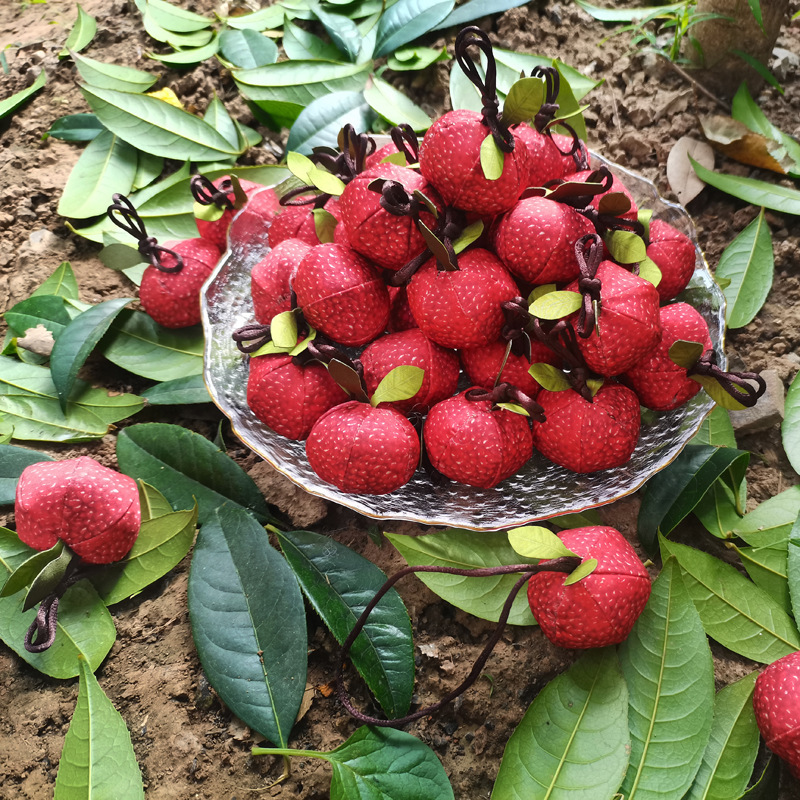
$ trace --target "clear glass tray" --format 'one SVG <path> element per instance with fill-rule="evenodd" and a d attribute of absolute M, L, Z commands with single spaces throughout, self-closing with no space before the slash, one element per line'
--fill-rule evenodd
<path fill-rule="evenodd" d="M 643 421 L 640 440 L 628 465 L 588 475 L 578 475 L 550 462 L 536 452 L 522 470 L 493 489 L 479 489 L 448 481 L 434 487 L 423 471 L 418 471 L 409 483 L 392 494 L 376 496 L 346 494 L 319 479 L 307 463 L 304 442 L 291 441 L 271 431 L 254 417 L 245 402 L 249 360 L 237 350 L 230 332 L 254 320 L 250 289 L 250 270 L 268 251 L 267 228 L 246 218 L 244 210 L 231 225 L 229 247 L 202 291 L 202 319 L 205 335 L 205 380 L 213 401 L 230 420 L 234 431 L 252 450 L 305 490 L 376 519 L 408 520 L 423 524 L 481 530 L 498 530 L 604 505 L 631 493 L 675 459 L 713 407 L 713 401 L 702 391 L 686 405 L 672 412 L 653 414 Z M 687 234 L 696 246 L 696 270 L 687 290 L 680 298 L 694 306 L 708 322 L 720 366 L 725 367 L 724 344 L 724 296 L 714 281 L 699 246 L 692 221 L 683 207 L 660 198 L 653 183 L 592 153 L 592 166 L 605 165 L 622 177 L 640 207 L 652 208 L 655 215 Z"/>

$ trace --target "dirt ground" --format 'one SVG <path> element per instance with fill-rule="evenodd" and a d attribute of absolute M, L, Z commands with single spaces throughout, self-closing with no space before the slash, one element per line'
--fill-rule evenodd
<path fill-rule="evenodd" d="M 137 597 L 111 609 L 120 635 L 96 676 L 129 727 L 149 800 L 236 800 L 256 796 L 317 800 L 328 796 L 330 769 L 322 760 L 297 759 L 285 784 L 265 789 L 282 771 L 277 759 L 252 757 L 249 749 L 261 739 L 231 715 L 207 684 L 193 647 L 186 604 L 188 560 Z M 0 3 L 0 29 L 11 74 L 2 78 L 2 97 L 22 88 L 42 66 L 49 76 L 45 89 L 0 130 L 0 311 L 26 296 L 65 259 L 73 264 L 85 302 L 130 294 L 131 286 L 97 259 L 98 247 L 72 234 L 55 212 L 60 193 L 81 147 L 41 137 L 57 117 L 85 109 L 71 62 L 56 58 L 76 15 L 72 0 L 50 0 L 45 5 L 6 0 Z M 608 32 L 568 3 L 533 4 L 481 22 L 501 47 L 553 56 L 606 83 L 589 96 L 590 147 L 651 179 L 670 197 L 664 166 L 672 144 L 683 135 L 699 135 L 698 116 L 719 112 L 718 106 L 657 58 L 628 53 L 625 35 L 597 46 Z M 536 628 L 508 628 L 486 668 L 492 680 L 481 680 L 449 709 L 408 727 L 440 756 L 458 798 L 488 798 L 506 741 L 531 701 L 546 683 L 573 661 L 573 653 L 551 646 Z M 37 673 L 0 643 L 0 799 L 39 800 L 52 796 L 59 756 L 77 696 L 77 680 L 55 681 Z M 800 292 L 798 262 L 800 224 L 796 217 L 767 214 L 775 242 L 775 284 L 766 305 L 754 322 L 729 336 L 729 354 L 754 370 L 775 369 L 787 387 L 800 365 Z M 491 626 L 447 605 L 412 577 L 399 587 L 414 622 L 417 669 L 415 704 L 429 705 L 462 680 L 489 635 Z M 86 55 L 158 73 L 188 107 L 204 111 L 214 89 L 243 122 L 255 124 L 225 70 L 213 60 L 185 72 L 170 71 L 143 55 L 155 45 L 143 32 L 133 3 L 126 0 L 83 0 L 83 8 L 98 19 L 98 33 Z M 368 534 L 376 525 L 356 514 L 312 498 L 282 480 L 230 434 L 229 453 L 269 491 L 268 500 L 284 507 L 298 525 L 330 534 L 392 572 L 404 563 L 387 542 L 380 548 Z M 715 266 L 723 250 L 758 210 L 709 189 L 688 206 L 710 265 Z M 777 427 L 739 440 L 739 446 L 754 452 L 748 476 L 751 506 L 798 482 L 784 455 Z M 332 697 L 317 689 L 307 713 L 294 729 L 291 745 L 299 749 L 332 750 L 358 727 Z M 768 89 L 756 99 L 772 121 L 788 133 L 800 137 L 800 72 L 784 78 L 785 96 Z M 336 645 L 315 616 L 309 613 L 310 684 L 324 688 L 332 676 Z M 145 409 L 132 422 L 162 421 L 181 424 L 212 437 L 222 415 L 210 406 L 202 409 Z M 446 110 L 447 65 L 436 65 L 413 87 L 418 101 L 433 115 Z M 142 391 L 148 384 L 97 358 L 81 375 L 113 390 Z M 603 518 L 634 540 L 639 500 L 634 495 L 601 510 Z M 60 457 L 87 454 L 114 466 L 114 434 L 95 444 L 42 448 Z M 719 687 L 758 667 L 713 645 Z M 249 156 L 254 162 L 272 161 L 281 141 L 264 130 L 267 144 Z M 783 33 L 779 46 L 800 54 L 800 24 Z M 181 5 L 207 13 L 219 5 L 213 0 L 188 0 Z M 383 529 L 410 534 L 428 531 L 408 523 L 386 524 Z M 785 782 L 781 798 L 800 798 L 800 784 Z M 688 542 L 704 535 L 689 524 L 679 536 Z M 372 708 L 356 681 L 352 687 L 363 709 Z M 747 175 L 751 170 L 728 162 L 727 171 Z M 452 46 L 454 32 L 430 43 Z"/>

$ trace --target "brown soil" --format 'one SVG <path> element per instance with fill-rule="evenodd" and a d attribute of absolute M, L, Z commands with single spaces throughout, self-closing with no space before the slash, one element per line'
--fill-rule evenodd
<path fill-rule="evenodd" d="M 294 760 L 292 776 L 283 785 L 265 789 L 282 771 L 277 759 L 252 757 L 249 749 L 261 739 L 230 714 L 206 682 L 194 651 L 186 606 L 188 560 L 137 597 L 111 609 L 120 635 L 97 675 L 101 685 L 129 727 L 150 800 L 229 799 L 260 796 L 314 800 L 328 796 L 329 766 L 313 759 Z M 55 212 L 61 190 L 81 148 L 41 136 L 58 116 L 85 109 L 70 60 L 58 62 L 57 55 L 76 16 L 73 2 L 54 0 L 45 5 L 6 1 L 0 8 L 0 22 L 11 72 L 3 83 L 3 97 L 24 87 L 41 66 L 48 72 L 45 90 L 0 129 L 0 240 L 0 310 L 27 296 L 63 260 L 71 261 L 87 303 L 131 293 L 129 284 L 98 261 L 96 246 L 72 234 Z M 556 57 L 605 83 L 590 96 L 590 146 L 655 181 L 663 195 L 670 196 L 663 167 L 671 146 L 681 135 L 698 134 L 697 117 L 719 109 L 668 66 L 652 57 L 626 53 L 625 35 L 598 46 L 608 31 L 571 6 L 551 4 L 538 11 L 535 3 L 483 23 L 501 46 Z M 487 667 L 487 675 L 449 709 L 408 727 L 440 756 L 458 798 L 488 797 L 508 737 L 539 690 L 573 661 L 574 654 L 550 645 L 537 628 L 508 628 Z M 0 796 L 5 800 L 41 800 L 51 795 L 59 758 L 77 694 L 77 680 L 58 682 L 40 675 L 0 643 Z M 787 387 L 800 365 L 800 289 L 796 262 L 800 239 L 800 224 L 795 217 L 767 214 L 775 240 L 775 285 L 764 309 L 753 323 L 729 336 L 730 350 L 752 369 L 775 368 Z M 417 704 L 431 703 L 462 680 L 489 634 L 490 627 L 443 602 L 413 578 L 399 588 L 413 618 L 417 659 Z M 245 123 L 254 124 L 225 71 L 214 60 L 184 72 L 171 72 L 142 55 L 155 44 L 142 31 L 134 4 L 125 0 L 83 0 L 83 8 L 98 19 L 98 36 L 86 52 L 91 57 L 158 72 L 188 106 L 204 110 L 214 88 Z M 367 534 L 376 528 L 363 517 L 314 499 L 286 484 L 230 435 L 229 451 L 295 519 L 295 524 L 328 533 L 392 572 L 403 563 L 387 542 L 380 549 Z M 313 613 L 309 619 L 311 705 L 292 733 L 294 748 L 329 750 L 338 745 L 358 727 L 324 689 L 332 675 L 334 643 Z M 689 206 L 710 265 L 715 265 L 723 249 L 756 213 L 756 209 L 708 189 Z M 748 474 L 751 506 L 798 482 L 781 448 L 778 426 L 738 443 L 755 454 Z M 790 134 L 800 135 L 800 74 L 785 79 L 786 96 L 767 90 L 757 99 L 772 121 Z M 148 409 L 133 421 L 173 421 L 212 437 L 221 415 L 212 409 L 181 418 L 179 412 Z M 445 111 L 446 66 L 438 65 L 413 87 L 429 112 Z M 88 364 L 83 376 L 112 389 L 141 390 L 145 384 L 98 359 Z M 638 500 L 635 495 L 602 510 L 602 517 L 634 540 Z M 719 687 L 758 667 L 713 644 Z M 100 442 L 80 447 L 55 446 L 42 448 L 60 457 L 87 454 L 114 465 L 114 435 Z M 800 28 L 786 29 L 778 46 L 800 53 Z M 251 158 L 268 162 L 279 140 L 275 136 Z M 415 525 L 387 523 L 386 530 L 408 533 L 426 532 Z M 800 785 L 786 781 L 781 798 L 800 797 Z M 212 0 L 182 4 L 209 13 L 217 4 Z M 353 688 L 362 707 L 370 709 L 364 690 Z M 728 171 L 746 174 L 748 169 L 727 163 Z M 686 539 L 704 534 L 687 527 Z M 452 45 L 452 36 L 432 43 Z"/>

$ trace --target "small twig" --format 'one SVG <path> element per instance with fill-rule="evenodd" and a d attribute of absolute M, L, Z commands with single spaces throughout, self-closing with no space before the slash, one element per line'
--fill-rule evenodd
<path fill-rule="evenodd" d="M 709 90 L 677 64 L 663 56 L 663 57 L 676 73 L 693 86 L 695 90 L 699 92 L 712 101 L 727 114 L 729 113 L 729 108 L 727 104 Z"/>

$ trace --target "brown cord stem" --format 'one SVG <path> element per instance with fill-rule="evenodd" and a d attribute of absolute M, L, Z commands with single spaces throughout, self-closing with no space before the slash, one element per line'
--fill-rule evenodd
<path fill-rule="evenodd" d="M 67 589 L 83 577 L 79 570 L 81 563 L 80 557 L 73 555 L 64 575 L 52 593 L 42 600 L 36 617 L 26 632 L 23 643 L 27 652 L 34 653 L 40 653 L 50 648 L 55 641 L 58 621 L 57 616 L 60 600 Z"/>
<path fill-rule="evenodd" d="M 570 573 L 581 564 L 580 557 L 563 557 L 535 565 L 523 564 L 470 570 L 426 565 L 406 567 L 388 579 L 366 606 L 342 646 L 335 676 L 335 681 L 339 700 L 351 716 L 363 723 L 381 727 L 400 727 L 438 710 L 461 694 L 477 680 L 488 658 L 501 637 L 515 598 L 522 586 L 535 574 L 546 571 Z M 393 585 L 405 576 L 419 572 L 451 574 L 472 577 L 485 577 L 517 573 L 523 573 L 512 588 L 501 612 L 496 629 L 486 644 L 465 680 L 438 702 L 398 719 L 386 720 L 363 714 L 352 705 L 343 681 L 343 665 L 348 652 L 365 625 L 371 612 Z"/>
<path fill-rule="evenodd" d="M 537 66 L 532 71 L 531 76 L 542 78 L 545 84 L 545 100 L 534 118 L 534 126 L 538 132 L 545 133 L 548 125 L 554 118 L 559 109 L 559 105 L 556 101 L 559 93 L 560 85 L 560 75 L 556 67 L 547 67 Z"/>
<path fill-rule="evenodd" d="M 602 283 L 596 276 L 597 270 L 603 259 L 603 242 L 599 234 L 586 234 L 575 242 L 575 253 L 578 264 L 580 276 L 578 280 L 578 287 L 582 297 L 582 304 L 578 319 L 578 334 L 585 339 L 591 335 L 595 327 L 600 312 Z"/>
<path fill-rule="evenodd" d="M 726 372 L 719 367 L 716 362 L 716 353 L 712 350 L 707 350 L 693 366 L 687 369 L 687 376 L 697 375 L 710 377 L 717 381 L 721 388 L 735 400 L 745 407 L 753 407 L 766 390 L 766 383 L 763 377 L 757 373 L 751 372 Z M 752 381 L 756 383 L 755 387 L 747 381 Z"/>
<path fill-rule="evenodd" d="M 481 388 L 475 388 L 466 392 L 465 399 L 473 401 L 489 401 L 494 405 L 500 403 L 510 403 L 518 405 L 525 409 L 529 416 L 536 421 L 542 422 L 546 420 L 543 408 L 534 400 L 520 389 L 506 382 L 497 384 L 491 391 Z"/>

